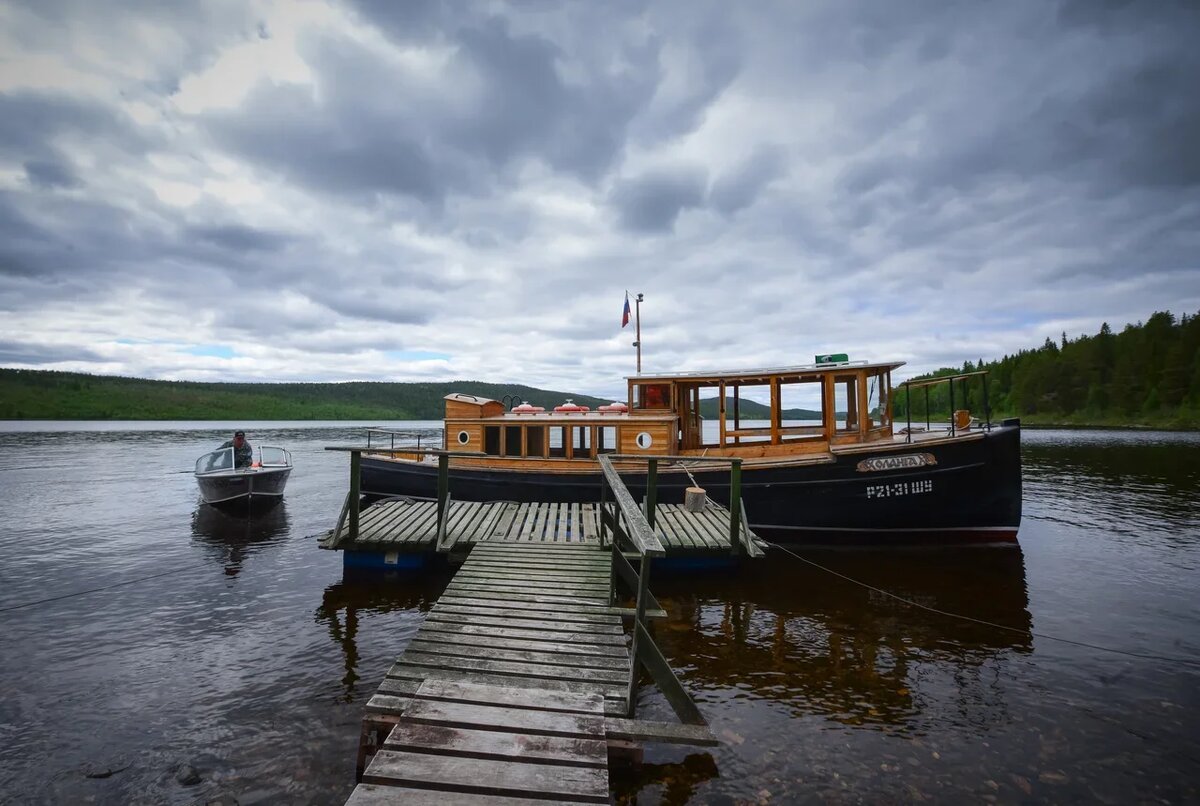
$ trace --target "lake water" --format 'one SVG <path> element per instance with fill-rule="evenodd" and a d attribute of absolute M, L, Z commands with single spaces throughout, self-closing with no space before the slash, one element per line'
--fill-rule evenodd
<path fill-rule="evenodd" d="M 652 587 L 671 615 L 657 630 L 661 647 L 724 743 L 710 751 L 651 745 L 642 771 L 614 779 L 616 799 L 641 803 L 998 801 L 1181 802 L 1200 796 L 1200 435 L 1109 431 L 1026 431 L 1025 510 L 1019 549 L 798 551 L 812 561 L 924 605 L 1007 626 L 1006 630 L 910 607 L 779 553 L 740 572 L 654 579 Z M 348 458 L 323 446 L 363 442 L 357 423 L 0 423 L 0 801 L 16 803 L 197 803 L 224 793 L 242 803 L 340 803 L 350 793 L 362 708 L 447 580 L 343 579 L 340 555 L 317 549 L 314 535 L 333 526 L 348 484 Z M 251 443 L 288 446 L 297 464 L 283 505 L 253 521 L 230 518 L 200 504 L 191 471 L 194 459 L 227 438 L 235 425 L 245 426 Z M 1045 635 L 1192 662 L 1131 657 L 1053 641 Z M 3 608 L 130 580 L 138 582 L 30 607 Z M 664 700 L 645 688 L 638 713 L 666 716 Z M 402 423 L 408 438 L 435 436 L 438 423 Z M 187 787 L 175 779 L 185 763 L 199 771 L 201 782 Z"/>

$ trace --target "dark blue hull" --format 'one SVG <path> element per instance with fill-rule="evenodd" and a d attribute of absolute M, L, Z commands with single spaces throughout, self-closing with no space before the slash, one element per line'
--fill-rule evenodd
<path fill-rule="evenodd" d="M 839 454 L 829 463 L 745 465 L 742 476 L 742 495 L 751 527 L 762 537 L 773 540 L 842 545 L 859 543 L 912 544 L 1000 543 L 1015 541 L 1021 517 L 1020 425 L 1011 422 L 976 437 L 934 444 L 890 444 L 861 452 Z M 502 469 L 450 468 L 450 493 L 455 500 L 590 502 L 599 500 L 600 473 L 525 472 L 509 466 Z M 395 495 L 435 498 L 437 465 L 389 461 L 364 455 L 361 474 L 362 491 L 368 498 Z M 658 502 L 679 503 L 692 480 L 679 469 L 662 468 L 658 476 Z M 728 504 L 729 470 L 695 470 L 691 473 L 713 500 Z M 640 499 L 645 489 L 645 474 L 622 474 L 634 495 Z"/>

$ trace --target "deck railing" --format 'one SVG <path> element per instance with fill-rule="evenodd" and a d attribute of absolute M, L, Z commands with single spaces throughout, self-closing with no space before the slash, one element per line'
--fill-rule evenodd
<path fill-rule="evenodd" d="M 981 370 L 906 381 L 898 386 L 894 399 L 903 393 L 903 406 L 907 425 L 904 432 L 908 443 L 913 442 L 913 390 L 923 389 L 924 401 L 925 431 L 932 431 L 930 390 L 948 384 L 949 423 L 946 429 L 954 437 L 960 429 L 956 421 L 957 410 L 955 386 L 958 380 L 961 402 L 964 407 L 968 406 L 969 379 L 978 378 L 980 382 L 982 410 L 984 417 L 983 429 L 988 431 L 992 428 L 990 416 L 991 412 L 988 400 L 988 389 L 987 370 Z"/>

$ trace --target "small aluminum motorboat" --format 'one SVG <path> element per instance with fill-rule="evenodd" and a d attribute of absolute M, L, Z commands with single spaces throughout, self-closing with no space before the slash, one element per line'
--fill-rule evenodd
<path fill-rule="evenodd" d="M 231 447 L 217 449 L 196 460 L 195 475 L 203 501 L 211 505 L 232 508 L 243 506 L 262 506 L 271 505 L 281 500 L 287 480 L 293 468 L 291 453 L 281 447 L 263 446 L 254 450 L 253 460 L 249 465 L 238 467 L 235 462 L 235 449 Z"/>

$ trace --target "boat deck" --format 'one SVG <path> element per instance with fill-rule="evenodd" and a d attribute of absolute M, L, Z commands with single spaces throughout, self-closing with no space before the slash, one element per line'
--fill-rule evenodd
<path fill-rule="evenodd" d="M 590 544 L 600 545 L 599 505 L 594 503 L 450 502 L 443 540 L 439 547 L 437 502 L 412 499 L 396 499 L 378 502 L 361 512 L 357 537 L 351 538 L 349 524 L 325 534 L 319 542 L 320 548 L 349 551 L 385 552 L 431 552 L 464 549 L 477 544 L 494 543 Z M 654 532 L 670 555 L 731 554 L 728 510 L 710 502 L 701 512 L 691 512 L 681 504 L 657 504 Z M 751 556 L 759 556 L 767 544 L 751 535 Z"/>

